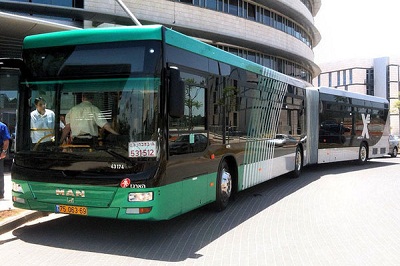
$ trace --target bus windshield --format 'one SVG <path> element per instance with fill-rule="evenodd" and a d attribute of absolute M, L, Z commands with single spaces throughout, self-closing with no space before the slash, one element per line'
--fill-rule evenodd
<path fill-rule="evenodd" d="M 31 78 L 21 91 L 25 96 L 27 107 L 21 108 L 24 114 L 21 129 L 16 136 L 23 140 L 19 148 L 19 158 L 36 152 L 50 161 L 38 166 L 36 161 L 20 160 L 26 168 L 33 163 L 35 167 L 62 170 L 96 171 L 100 169 L 114 170 L 128 170 L 134 167 L 136 161 L 156 160 L 159 155 L 159 146 L 157 129 L 160 80 L 160 43 L 153 41 L 145 42 L 130 42 L 98 44 L 26 50 L 24 56 L 28 68 L 32 70 Z"/>

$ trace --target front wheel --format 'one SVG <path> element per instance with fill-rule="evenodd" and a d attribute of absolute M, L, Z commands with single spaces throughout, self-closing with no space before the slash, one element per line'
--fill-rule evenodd
<path fill-rule="evenodd" d="M 216 210 L 220 211 L 224 210 L 227 206 L 229 202 L 232 192 L 232 176 L 230 168 L 227 162 L 223 161 L 220 166 L 219 169 L 217 178 L 216 195 L 216 201 L 214 205 Z"/>
<path fill-rule="evenodd" d="M 363 143 L 360 145 L 359 154 L 359 158 L 358 160 L 359 164 L 365 164 L 367 162 L 368 158 L 368 152 L 367 147 L 365 143 Z"/>

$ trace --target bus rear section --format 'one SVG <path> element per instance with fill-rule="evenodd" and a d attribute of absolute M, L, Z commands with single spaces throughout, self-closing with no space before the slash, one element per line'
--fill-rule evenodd
<path fill-rule="evenodd" d="M 308 136 L 309 140 L 307 144 L 309 152 L 307 155 L 307 160 L 310 164 L 334 162 L 352 160 L 357 160 L 361 163 L 365 163 L 368 159 L 372 158 L 383 157 L 389 152 L 388 141 L 389 132 L 390 128 L 388 114 L 388 101 L 382 98 L 365 95 L 324 87 L 318 88 L 307 88 L 307 102 Z"/>

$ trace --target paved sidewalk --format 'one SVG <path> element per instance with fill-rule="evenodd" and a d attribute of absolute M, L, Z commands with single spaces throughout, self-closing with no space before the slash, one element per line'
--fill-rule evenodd
<path fill-rule="evenodd" d="M 36 211 L 24 210 L 24 211 L 17 213 L 13 216 L 7 218 L 0 222 L 0 235 L 4 233 L 12 230 L 18 227 L 27 222 L 41 217 L 46 214 L 41 212 Z M 8 171 L 4 176 L 5 182 L 5 188 L 4 199 L 0 199 L 0 212 L 7 211 L 15 209 L 12 202 L 12 194 L 11 192 L 12 188 L 11 175 Z"/>

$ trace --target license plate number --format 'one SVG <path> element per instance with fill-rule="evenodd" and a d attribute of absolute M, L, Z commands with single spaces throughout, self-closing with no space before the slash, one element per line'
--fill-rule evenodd
<path fill-rule="evenodd" d="M 80 215 L 84 215 L 86 216 L 88 214 L 87 209 L 87 207 L 74 206 L 64 205 L 56 205 L 56 212 L 58 213 L 71 214 Z"/>
<path fill-rule="evenodd" d="M 148 157 L 157 157 L 157 146 L 155 141 L 143 141 L 141 142 L 130 142 L 129 145 L 129 157 L 135 158 Z"/>

